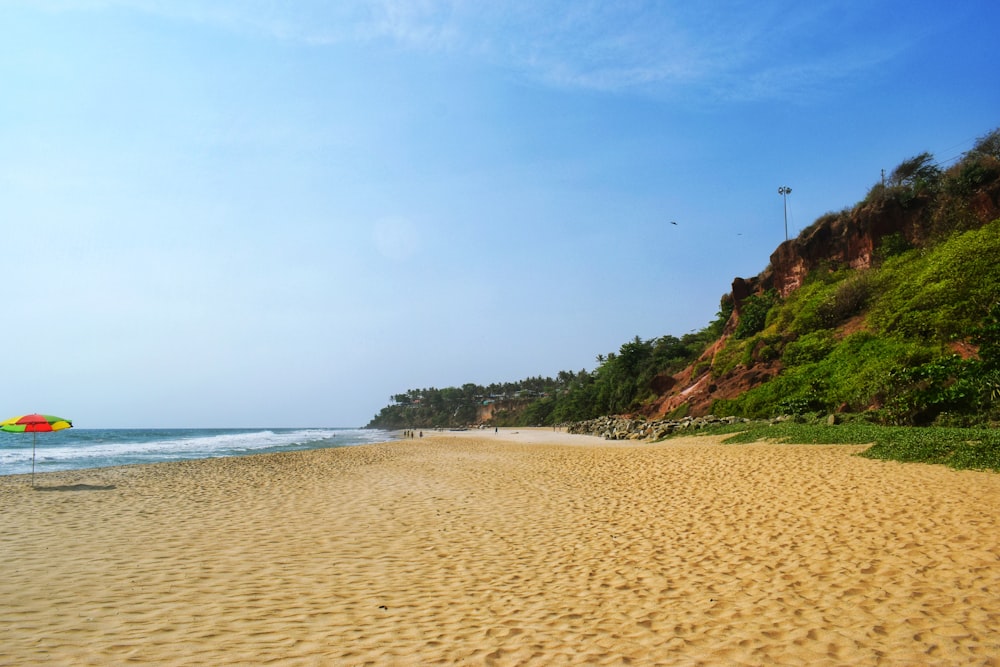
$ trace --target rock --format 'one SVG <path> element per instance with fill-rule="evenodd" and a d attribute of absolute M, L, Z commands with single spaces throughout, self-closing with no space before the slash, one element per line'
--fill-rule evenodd
<path fill-rule="evenodd" d="M 713 415 L 702 417 L 688 417 L 678 420 L 661 419 L 657 420 L 636 419 L 624 417 L 608 416 L 571 424 L 566 427 L 568 433 L 595 435 L 609 440 L 658 441 L 679 430 L 699 430 L 715 424 L 731 424 L 750 421 L 734 417 L 719 418 Z"/>

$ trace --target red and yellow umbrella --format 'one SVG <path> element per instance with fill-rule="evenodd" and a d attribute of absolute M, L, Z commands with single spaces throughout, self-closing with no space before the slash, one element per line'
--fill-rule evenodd
<path fill-rule="evenodd" d="M 62 418 L 50 415 L 32 414 L 12 418 L 0 422 L 0 430 L 11 432 L 44 432 L 57 431 L 72 427 L 72 422 Z"/>
<path fill-rule="evenodd" d="M 49 432 L 72 428 L 72 421 L 51 415 L 29 414 L 8 419 L 0 423 L 0 430 L 10 432 L 16 432 L 20 433 L 29 432 L 33 434 L 32 458 L 32 485 L 34 485 L 35 451 L 35 441 L 37 432 Z"/>

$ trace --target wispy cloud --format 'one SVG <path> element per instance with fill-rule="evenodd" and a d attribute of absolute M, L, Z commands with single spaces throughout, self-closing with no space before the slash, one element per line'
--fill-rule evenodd
<path fill-rule="evenodd" d="M 896 56 L 907 45 L 901 29 L 865 44 L 852 35 L 851 22 L 865 22 L 867 9 L 844 9 L 840 3 L 753 3 L 736 0 L 703 7 L 701 3 L 669 4 L 647 0 L 557 2 L 553 0 L 500 0 L 488 3 L 465 0 L 346 0 L 334 3 L 311 1 L 276 3 L 265 0 L 220 0 L 210 3 L 199 0 L 42 0 L 42 6 L 55 10 L 132 10 L 259 34 L 273 38 L 319 44 L 386 41 L 413 51 L 451 52 L 461 57 L 475 58 L 545 84 L 560 87 L 615 92 L 628 91 L 707 98 L 718 102 L 811 97 L 833 85 L 849 81 Z"/>

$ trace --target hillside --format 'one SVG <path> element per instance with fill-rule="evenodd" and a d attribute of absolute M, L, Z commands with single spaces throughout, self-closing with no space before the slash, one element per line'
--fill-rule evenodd
<path fill-rule="evenodd" d="M 823 216 L 772 253 L 769 266 L 756 277 L 733 279 L 731 294 L 723 295 L 717 320 L 695 335 L 629 341 L 616 353 L 598 356 L 597 369 L 530 380 L 530 393 L 504 392 L 504 411 L 483 410 L 497 397 L 484 388 L 467 385 L 460 390 L 418 390 L 384 409 L 369 425 L 398 428 L 476 424 L 545 425 L 588 419 L 605 414 L 632 414 L 651 418 L 714 415 L 762 417 L 794 413 L 862 413 L 871 421 L 890 424 L 968 424 L 1000 419 L 1000 199 L 1000 130 L 993 130 L 952 166 L 942 170 L 926 152 L 902 162 L 884 183 L 877 183 L 857 205 Z M 440 405 L 433 413 L 423 408 L 430 400 Z"/>

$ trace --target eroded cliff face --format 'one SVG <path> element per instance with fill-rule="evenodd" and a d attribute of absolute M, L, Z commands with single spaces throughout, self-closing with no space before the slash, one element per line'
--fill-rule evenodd
<path fill-rule="evenodd" d="M 929 201 L 916 198 L 904 206 L 896 199 L 885 199 L 859 206 L 852 210 L 823 216 L 796 238 L 784 242 L 771 254 L 769 266 L 757 276 L 750 278 L 737 277 L 733 280 L 731 293 L 722 298 L 732 301 L 733 311 L 719 340 L 709 347 L 697 361 L 680 373 L 656 378 L 653 387 L 661 397 L 641 412 L 650 417 L 663 417 L 686 403 L 689 416 L 702 416 L 708 414 L 715 399 L 733 398 L 774 377 L 782 370 L 780 360 L 756 364 L 751 368 L 738 367 L 725 376 L 713 378 L 710 369 L 714 357 L 733 333 L 740 318 L 742 306 L 749 296 L 773 289 L 783 298 L 798 288 L 811 272 L 822 267 L 864 269 L 871 268 L 878 251 L 887 237 L 896 235 L 912 247 L 923 244 L 932 233 Z M 967 210 L 979 224 L 985 224 L 1000 217 L 1000 181 L 968 198 Z M 863 320 L 852 323 L 852 329 L 863 325 Z"/>
<path fill-rule="evenodd" d="M 928 233 L 926 221 L 926 207 L 915 205 L 905 208 L 894 199 L 862 206 L 850 212 L 824 215 L 796 238 L 782 242 L 771 255 L 769 267 L 755 278 L 734 278 L 732 295 L 737 311 L 746 297 L 773 288 L 783 298 L 798 288 L 812 271 L 822 266 L 866 269 L 871 267 L 876 251 L 887 237 L 897 235 L 911 245 L 917 245 L 924 241 Z"/>

